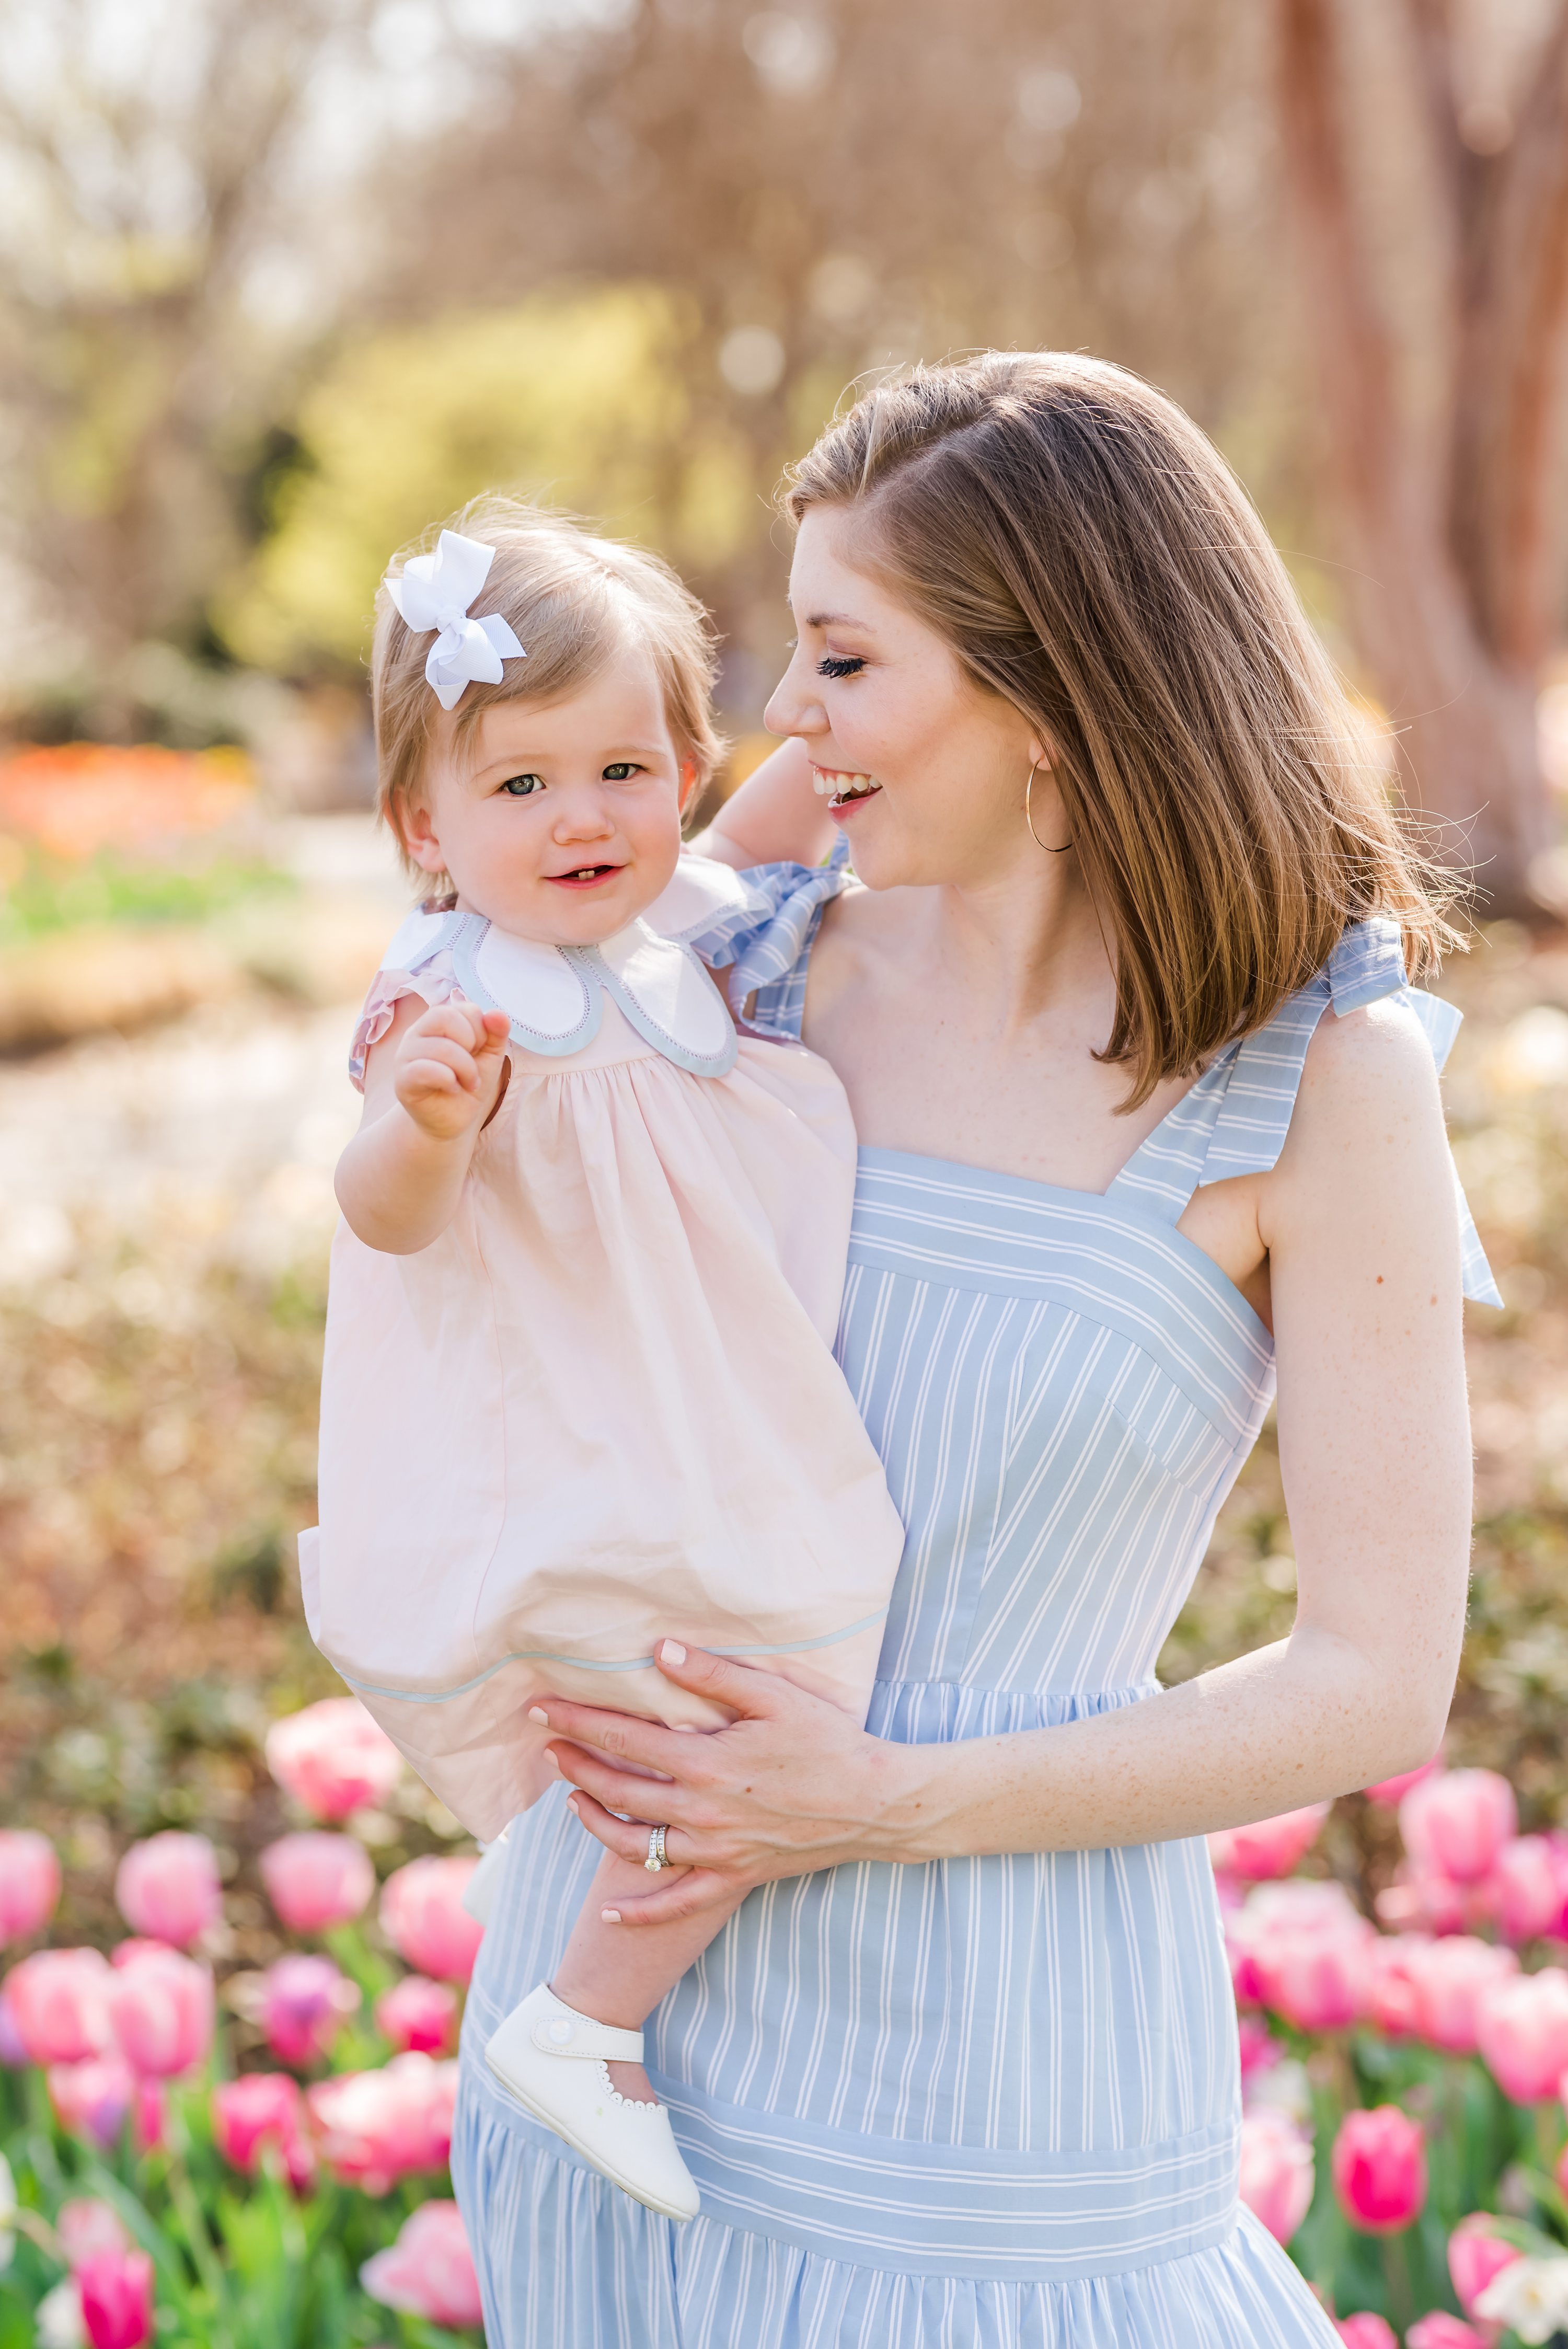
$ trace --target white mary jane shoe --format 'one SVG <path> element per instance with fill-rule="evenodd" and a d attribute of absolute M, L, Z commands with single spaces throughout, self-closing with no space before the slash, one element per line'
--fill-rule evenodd
<path fill-rule="evenodd" d="M 500 2023 L 484 2052 L 489 2068 L 531 2116 L 555 2132 L 599 2173 L 643 2204 L 678 2223 L 691 2220 L 700 2208 L 698 2192 L 675 2140 L 666 2107 L 624 2099 L 612 2085 L 606 2067 L 608 2061 L 643 2061 L 644 2033 L 605 2025 L 572 2009 L 542 1983 Z"/>

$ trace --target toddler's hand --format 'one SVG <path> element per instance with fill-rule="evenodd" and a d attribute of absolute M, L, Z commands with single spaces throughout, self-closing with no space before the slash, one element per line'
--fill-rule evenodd
<path fill-rule="evenodd" d="M 428 1010 L 402 1035 L 395 1065 L 396 1094 L 403 1109 L 423 1133 L 442 1142 L 460 1139 L 483 1122 L 495 1102 L 504 1063 L 509 1022 L 504 1012 L 484 1010 L 473 1004 L 454 1000 Z"/>

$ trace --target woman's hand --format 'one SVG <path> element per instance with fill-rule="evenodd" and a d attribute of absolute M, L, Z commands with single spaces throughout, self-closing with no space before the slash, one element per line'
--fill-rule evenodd
<path fill-rule="evenodd" d="M 639 1865 L 646 1859 L 649 1826 L 665 1824 L 667 1858 L 681 1873 L 666 1885 L 650 1874 L 648 1894 L 624 1904 L 620 1917 L 628 1926 L 665 1923 L 721 1906 L 757 1884 L 860 1859 L 915 1857 L 909 1829 L 920 1806 L 913 1786 L 914 1748 L 897 1747 L 869 1735 L 839 1709 L 774 1675 L 665 1640 L 655 1654 L 659 1670 L 674 1682 L 735 1712 L 734 1723 L 711 1733 L 679 1732 L 628 1715 L 544 1697 L 530 1716 L 561 1733 L 546 1750 L 575 1791 L 568 1801 L 583 1824 L 607 1849 Z"/>

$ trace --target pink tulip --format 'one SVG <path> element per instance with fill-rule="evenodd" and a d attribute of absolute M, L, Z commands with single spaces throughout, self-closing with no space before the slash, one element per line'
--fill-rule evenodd
<path fill-rule="evenodd" d="M 1494 2222 L 1487 2213 L 1476 2212 L 1463 2220 L 1449 2238 L 1448 2262 L 1455 2294 L 1467 2316 L 1475 2314 L 1475 2304 L 1494 2277 L 1523 2254 L 1493 2231 Z"/>
<path fill-rule="evenodd" d="M 1392 1932 L 1459 1933 L 1486 1920 L 1474 1911 L 1487 1904 L 1475 1898 L 1491 1885 L 1463 1887 L 1439 1874 L 1416 1871 L 1407 1861 L 1397 1869 L 1394 1881 L 1376 1896 L 1375 1906 L 1380 1921 Z"/>
<path fill-rule="evenodd" d="M 1483 1998 L 1519 1968 L 1514 1951 L 1466 1937 L 1453 1936 L 1436 1940 L 1411 1957 L 1410 1971 L 1414 1986 L 1418 2032 L 1429 2044 L 1456 2054 L 1471 2054 L 1477 2051 L 1480 2010 Z"/>
<path fill-rule="evenodd" d="M 415 2051 L 434 2054 L 449 2052 L 455 2039 L 458 2002 L 454 1991 L 449 1986 L 415 1973 L 404 1977 L 377 2000 L 373 2013 L 377 2027 L 398 2052 Z"/>
<path fill-rule="evenodd" d="M 64 2203 L 56 2220 L 56 2229 L 68 2266 L 75 2271 L 89 2258 L 129 2249 L 129 2238 L 113 2207 L 99 2199 L 81 2197 Z"/>
<path fill-rule="evenodd" d="M 1535 1973 L 1504 1979 L 1482 1996 L 1477 2014 L 1478 2050 L 1506 2095 L 1517 2103 L 1533 2103 L 1553 2095 L 1568 2064 L 1568 1972 L 1549 1967 Z"/>
<path fill-rule="evenodd" d="M 69 2134 L 87 2139 L 107 2150 L 118 2145 L 136 2098 L 137 2080 L 129 2064 L 118 2054 L 70 2063 L 56 2063 L 47 2067 L 46 2079 L 51 2104 L 61 2127 Z"/>
<path fill-rule="evenodd" d="M 105 2052 L 111 2043 L 108 1995 L 111 1971 L 98 1951 L 83 1948 L 38 1951 L 20 1962 L 6 1978 L 6 1992 L 17 2031 L 30 2061 L 41 2064 L 77 2063 Z"/>
<path fill-rule="evenodd" d="M 1239 2017 L 1238 2034 L 1241 2075 L 1243 2084 L 1257 2075 L 1273 2067 L 1284 2053 L 1281 2044 L 1273 2037 L 1265 2022 L 1260 2017 L 1248 2014 Z"/>
<path fill-rule="evenodd" d="M 26 1939 L 40 1930 L 53 1914 L 61 1891 L 61 1868 L 52 1845 L 41 1835 L 27 1830 L 0 1830 L 0 1947 L 13 1940 Z"/>
<path fill-rule="evenodd" d="M 380 2070 L 340 2075 L 315 2084 L 306 2093 L 306 2103 L 320 2137 L 323 2158 L 342 2178 L 373 2195 L 384 2194 L 404 2175 L 445 2167 L 449 2152 L 458 2068 L 456 2061 L 438 2063 L 427 2055 L 411 2052 L 395 2057 Z"/>
<path fill-rule="evenodd" d="M 1359 2312 L 1339 2321 L 1336 2327 L 1340 2338 L 1353 2349 L 1398 2349 L 1398 2336 L 1384 2318 L 1373 2312 Z"/>
<path fill-rule="evenodd" d="M 1266 2002 L 1297 2028 L 1310 2033 L 1344 2029 L 1359 2017 L 1365 2001 L 1368 1953 L 1377 1940 L 1370 1926 L 1357 1935 L 1300 1936 L 1280 1939 L 1259 1956 Z"/>
<path fill-rule="evenodd" d="M 140 2075 L 160 2078 L 186 2072 L 204 2061 L 211 2047 L 214 2025 L 214 1989 L 211 1971 L 170 1949 L 142 1947 L 129 1963 L 114 1970 L 109 1992 L 110 2017 L 119 2050 Z"/>
<path fill-rule="evenodd" d="M 1284 2114 L 1265 2109 L 1247 2114 L 1241 2126 L 1240 2198 L 1280 2243 L 1288 2244 L 1310 2208 L 1315 2183 L 1311 2141 Z"/>
<path fill-rule="evenodd" d="M 1351 2110 L 1342 2121 L 1331 2155 L 1331 2172 L 1336 2191 L 1347 2218 L 1366 2231 L 1382 2233 L 1402 2230 L 1417 2217 L 1425 2204 L 1428 2184 L 1425 2146 L 1420 2127 L 1395 2106 L 1384 2106 L 1369 2110 Z"/>
<path fill-rule="evenodd" d="M 135 1933 L 186 1949 L 222 1917 L 222 1892 L 215 1854 L 210 1842 L 201 1836 L 168 1831 L 130 1846 L 120 1861 L 115 1885 L 117 1905 Z"/>
<path fill-rule="evenodd" d="M 153 2265 L 150 2255 L 139 2251 L 101 2252 L 84 2262 L 77 2273 L 83 2323 L 91 2349 L 139 2349 L 153 2336 Z"/>
<path fill-rule="evenodd" d="M 1364 2015 L 1385 2035 L 1397 2039 L 1415 2035 L 1420 2027 L 1414 1971 L 1431 1944 L 1428 1935 L 1412 1933 L 1378 1936 L 1368 1945 Z"/>
<path fill-rule="evenodd" d="M 379 1912 L 382 1926 L 400 1956 L 418 1971 L 452 1982 L 468 1983 L 484 1929 L 461 1905 L 463 1892 L 478 1863 L 477 1857 L 430 1857 L 417 1858 L 393 1873 L 383 1889 Z"/>
<path fill-rule="evenodd" d="M 22 2068 L 31 2060 L 21 2033 L 15 2009 L 7 1991 L 0 1991 L 0 2064 L 12 2069 Z"/>
<path fill-rule="evenodd" d="M 1425 1779 L 1402 1798 L 1398 1812 L 1400 1833 L 1416 1869 L 1441 1875 L 1461 1885 L 1474 1882 L 1488 1875 L 1503 1846 L 1518 1833 L 1517 1806 L 1511 1785 L 1497 1772 L 1475 1769 L 1443 1772 Z"/>
<path fill-rule="evenodd" d="M 399 1752 L 356 1698 L 326 1699 L 273 1723 L 265 1738 L 265 1759 L 273 1777 L 310 1816 L 335 1824 L 355 1811 L 385 1801 L 402 1774 Z"/>
<path fill-rule="evenodd" d="M 1489 1878 L 1501 1930 L 1511 1942 L 1519 1943 L 1561 1931 L 1568 1899 L 1568 1849 L 1559 1836 L 1522 1836 L 1512 1839 L 1501 1847 Z"/>
<path fill-rule="evenodd" d="M 1331 1806 L 1324 1802 L 1250 1825 L 1212 1834 L 1207 1839 L 1215 1870 L 1249 1882 L 1288 1877 L 1316 1838 Z"/>
<path fill-rule="evenodd" d="M 1407 2349 L 1491 2349 L 1491 2334 L 1482 2333 L 1450 2313 L 1437 2311 L 1421 2317 L 1408 2329 L 1406 2335 Z"/>
<path fill-rule="evenodd" d="M 1396 1808 L 1406 1794 L 1418 1785 L 1441 1772 L 1443 1765 L 1440 1755 L 1411 1771 L 1402 1773 L 1367 1787 L 1363 1791 L 1367 1800 L 1385 1807 Z"/>
<path fill-rule="evenodd" d="M 286 2074 L 249 2074 L 213 2087 L 211 2106 L 214 2140 L 223 2158 L 244 2174 L 253 2174 L 267 2146 L 273 2148 L 291 2186 L 302 2192 L 313 2183 L 316 2159 L 308 2137 L 305 2102 L 298 2084 Z"/>
<path fill-rule="evenodd" d="M 482 2320 L 482 2307 L 475 2267 L 458 2206 L 449 2200 L 432 2200 L 420 2205 L 404 2224 L 393 2247 L 375 2254 L 361 2269 L 360 2281 L 369 2298 L 444 2326 L 477 2326 Z"/>
<path fill-rule="evenodd" d="M 287 1835 L 262 1852 L 259 1866 L 268 1896 L 283 1924 L 292 1932 L 314 1934 L 359 1917 L 367 1906 L 375 1889 L 375 1871 L 366 1850 L 347 1836 L 315 1831 Z"/>
<path fill-rule="evenodd" d="M 164 2144 L 168 2118 L 168 2102 L 163 2080 L 153 2076 L 144 2076 L 138 2080 L 133 2106 L 134 2137 L 139 2149 L 144 2153 Z"/>
<path fill-rule="evenodd" d="M 262 2020 L 270 2050 L 280 2061 L 298 2066 L 308 2065 L 326 2057 L 346 2018 L 357 2010 L 362 1993 L 329 1957 L 293 1953 L 277 1961 L 263 1976 Z"/>

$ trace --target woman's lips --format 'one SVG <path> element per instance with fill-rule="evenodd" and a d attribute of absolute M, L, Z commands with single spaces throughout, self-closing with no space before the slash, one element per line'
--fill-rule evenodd
<path fill-rule="evenodd" d="M 829 797 L 830 813 L 841 817 L 861 802 L 880 793 L 882 787 L 871 774 L 859 771 L 828 770 L 813 763 L 813 786 L 818 795 Z"/>
<path fill-rule="evenodd" d="M 624 868 L 618 864 L 603 864 L 577 868 L 566 873 L 544 875 L 544 879 L 553 885 L 575 892 L 584 892 L 598 886 L 618 874 Z"/>

